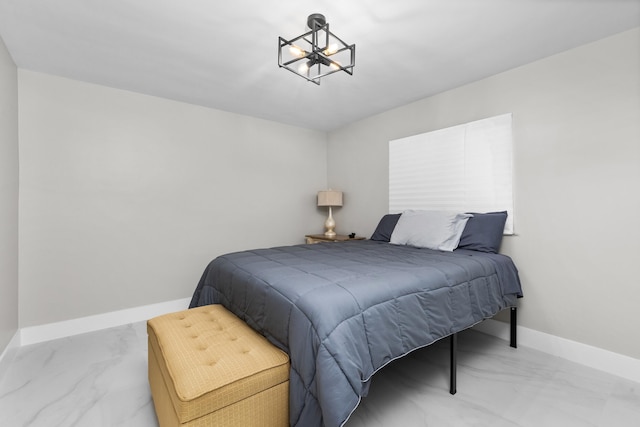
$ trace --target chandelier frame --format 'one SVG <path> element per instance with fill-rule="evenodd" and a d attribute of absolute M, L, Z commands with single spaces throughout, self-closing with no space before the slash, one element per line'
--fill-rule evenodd
<path fill-rule="evenodd" d="M 296 74 L 315 84 L 320 85 L 320 79 L 336 72 L 343 71 L 352 76 L 355 63 L 355 44 L 348 44 L 334 34 L 330 32 L 329 25 L 322 14 L 311 14 L 306 21 L 310 31 L 291 39 L 279 37 L 278 54 L 278 65 Z M 334 59 L 337 55 L 343 60 L 349 60 L 348 65 Z M 288 51 L 292 59 L 285 58 L 283 52 Z"/>

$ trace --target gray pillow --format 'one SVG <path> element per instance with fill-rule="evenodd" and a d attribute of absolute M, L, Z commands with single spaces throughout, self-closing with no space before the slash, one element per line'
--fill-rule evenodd
<path fill-rule="evenodd" d="M 472 213 L 473 217 L 469 219 L 466 224 L 459 243 L 458 248 L 463 249 L 467 249 L 490 253 L 498 253 L 502 239 L 507 216 L 507 211 L 500 212 L 478 213 Z"/>
<path fill-rule="evenodd" d="M 405 211 L 401 215 L 391 236 L 390 243 L 446 251 L 453 251 L 457 247 L 466 222 L 472 216 L 469 214 L 441 211 Z"/>

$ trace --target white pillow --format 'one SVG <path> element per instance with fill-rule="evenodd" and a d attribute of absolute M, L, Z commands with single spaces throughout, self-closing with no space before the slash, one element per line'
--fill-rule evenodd
<path fill-rule="evenodd" d="M 462 233 L 469 218 L 474 216 L 470 214 L 442 211 L 416 211 L 410 210 L 402 213 L 391 236 L 389 243 L 403 245 L 409 245 L 424 248 L 446 251 L 452 251 L 457 248 Z"/>

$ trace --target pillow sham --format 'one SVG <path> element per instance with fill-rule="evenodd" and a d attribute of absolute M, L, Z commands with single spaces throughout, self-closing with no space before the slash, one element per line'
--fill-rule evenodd
<path fill-rule="evenodd" d="M 507 211 L 500 212 L 478 213 L 470 213 L 474 216 L 469 219 L 466 224 L 460 240 L 458 248 L 463 249 L 467 249 L 490 253 L 498 253 L 503 236 L 507 215 Z"/>
<path fill-rule="evenodd" d="M 462 233 L 468 220 L 471 216 L 470 214 L 440 211 L 405 211 L 401 215 L 391 236 L 390 243 L 446 251 L 453 251 L 458 245 Z"/>
<path fill-rule="evenodd" d="M 400 213 L 396 214 L 387 214 L 382 217 L 379 223 L 371 237 L 370 240 L 389 242 L 392 234 L 401 215 Z"/>

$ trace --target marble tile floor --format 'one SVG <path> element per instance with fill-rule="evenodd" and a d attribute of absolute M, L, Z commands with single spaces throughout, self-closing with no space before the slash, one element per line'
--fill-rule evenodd
<path fill-rule="evenodd" d="M 640 384 L 617 377 L 524 347 L 512 349 L 504 341 L 473 331 L 467 331 L 459 335 L 458 393 L 452 397 L 448 392 L 448 344 L 442 341 L 391 363 L 374 376 L 370 390 L 345 427 L 364 427 L 401 426 L 405 427 L 528 426 L 543 427 L 599 426 L 613 427 L 640 426 Z M 111 426 L 156 427 L 157 423 L 147 381 L 146 326 L 143 322 L 20 348 L 10 370 L 0 382 L 0 427 L 103 427 Z"/>

